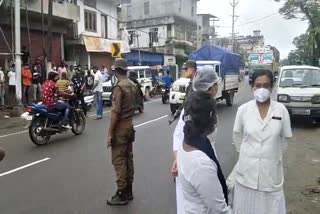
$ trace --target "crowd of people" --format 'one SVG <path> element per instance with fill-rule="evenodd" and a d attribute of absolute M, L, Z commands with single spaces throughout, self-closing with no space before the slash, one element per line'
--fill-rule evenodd
<path fill-rule="evenodd" d="M 92 66 L 89 68 L 86 64 L 83 68 L 79 65 L 69 66 L 63 62 L 58 66 L 53 64 L 51 69 L 47 72 L 41 59 L 37 58 L 32 66 L 30 66 L 27 59 L 22 59 L 23 65 L 21 69 L 22 97 L 21 103 L 25 106 L 41 101 L 42 84 L 48 79 L 48 73 L 52 71 L 57 72 L 60 80 L 60 85 L 62 90 L 67 83 L 72 83 L 76 88 L 78 97 L 83 100 L 83 94 L 92 91 L 98 91 L 102 93 L 102 82 L 99 83 L 98 87 L 94 85 L 95 81 L 95 74 L 101 75 L 101 81 L 103 82 L 109 79 L 110 74 L 106 66 L 102 65 L 100 70 L 97 66 Z M 0 65 L 0 108 L 12 108 L 17 104 L 16 95 L 16 79 L 15 64 L 11 63 L 9 68 L 6 72 Z M 78 88 L 79 84 L 83 86 L 82 90 Z"/>

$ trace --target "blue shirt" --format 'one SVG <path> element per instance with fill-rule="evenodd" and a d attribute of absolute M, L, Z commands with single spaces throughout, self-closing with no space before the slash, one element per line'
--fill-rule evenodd
<path fill-rule="evenodd" d="M 171 76 L 167 75 L 162 78 L 165 83 L 165 86 L 169 88 L 169 86 L 170 88 L 173 82 L 173 80 Z"/>

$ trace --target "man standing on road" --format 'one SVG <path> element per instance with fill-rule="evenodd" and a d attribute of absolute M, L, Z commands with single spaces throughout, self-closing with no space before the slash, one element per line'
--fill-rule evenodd
<path fill-rule="evenodd" d="M 0 67 L 0 97 L 1 101 L 0 103 L 1 107 L 4 107 L 5 103 L 5 99 L 4 101 L 5 97 L 5 75 L 3 69 L 2 71 L 2 67 Z"/>
<path fill-rule="evenodd" d="M 33 101 L 36 102 L 37 102 L 38 98 L 38 94 L 40 98 L 41 92 L 41 70 L 39 70 L 39 66 L 38 65 L 34 65 L 33 67 L 32 74 L 33 93 Z"/>
<path fill-rule="evenodd" d="M 78 107 L 79 99 L 81 102 L 81 107 L 83 111 L 85 116 L 87 116 L 87 110 L 86 105 L 84 101 L 84 93 L 86 82 L 85 84 L 85 79 L 80 70 L 77 70 L 73 78 L 72 77 L 72 82 L 74 86 L 74 92 L 76 96 L 77 101 L 76 103 L 76 107 Z M 68 76 L 65 76 L 65 79 L 67 82 L 66 77 Z"/>
<path fill-rule="evenodd" d="M 123 59 L 117 59 L 115 62 L 115 71 L 118 81 L 113 90 L 111 121 L 108 136 L 107 144 L 111 147 L 112 159 L 112 163 L 115 169 L 116 174 L 117 192 L 112 198 L 106 201 L 110 205 L 124 205 L 128 204 L 128 200 L 133 200 L 132 185 L 134 178 L 133 153 L 133 144 L 135 137 L 135 132 L 132 121 L 134 113 L 135 99 L 137 91 L 136 85 L 127 77 L 127 62 Z"/>
<path fill-rule="evenodd" d="M 189 78 L 190 80 L 189 84 L 186 91 L 185 100 L 186 100 L 188 96 L 192 91 L 192 84 L 193 78 L 195 75 L 197 70 L 197 66 L 196 61 L 190 60 L 184 64 L 182 69 L 183 73 L 183 75 L 185 78 Z M 176 120 L 178 118 L 179 118 L 182 111 L 184 107 L 184 104 L 182 104 L 177 110 L 175 114 L 174 113 L 174 118 L 171 122 L 170 120 L 170 124 Z"/>
<path fill-rule="evenodd" d="M 97 113 L 97 120 L 98 120 L 102 119 L 103 115 L 103 103 L 102 99 L 103 85 L 103 77 L 100 71 L 101 70 L 94 69 L 95 76 L 94 77 L 94 85 L 92 89 L 95 95 L 96 109 Z"/>

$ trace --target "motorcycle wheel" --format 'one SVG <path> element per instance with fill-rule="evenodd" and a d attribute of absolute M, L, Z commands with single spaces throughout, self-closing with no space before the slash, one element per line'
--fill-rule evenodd
<path fill-rule="evenodd" d="M 143 113 L 144 111 L 144 102 L 142 101 L 141 105 L 140 105 L 138 110 L 139 110 L 140 113 Z"/>
<path fill-rule="evenodd" d="M 29 127 L 29 136 L 31 140 L 35 145 L 40 146 L 44 145 L 48 143 L 51 137 L 50 135 L 39 135 L 41 131 L 41 129 L 43 129 L 45 125 L 45 121 L 41 118 L 35 118 L 31 123 Z"/>
<path fill-rule="evenodd" d="M 167 104 L 169 100 L 167 96 L 168 95 L 164 95 L 163 93 L 162 98 L 162 102 L 163 104 Z"/>
<path fill-rule="evenodd" d="M 71 124 L 72 130 L 71 128 L 72 132 L 76 135 L 78 135 L 82 134 L 85 129 L 86 123 L 86 119 L 84 113 L 81 111 L 75 111 L 73 115 L 72 126 Z"/>

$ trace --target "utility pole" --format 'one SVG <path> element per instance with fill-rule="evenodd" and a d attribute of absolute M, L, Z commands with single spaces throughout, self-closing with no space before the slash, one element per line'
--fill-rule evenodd
<path fill-rule="evenodd" d="M 20 0 L 15 0 L 15 9 L 14 7 L 15 15 L 15 65 L 16 85 L 16 95 L 17 103 L 20 107 L 21 105 L 22 92 L 21 85 L 21 31 L 20 27 L 21 27 L 20 23 L 21 19 L 20 8 L 21 8 L 20 4 Z"/>
<path fill-rule="evenodd" d="M 48 29 L 47 42 L 48 46 L 47 57 L 48 61 L 47 66 L 47 71 L 49 71 L 51 69 L 52 57 L 52 25 L 53 7 L 53 0 L 49 0 L 48 7 Z M 47 72 L 47 76 L 48 74 L 49 72 Z"/>
<path fill-rule="evenodd" d="M 239 17 L 240 16 L 235 15 L 235 10 L 238 4 L 239 4 L 239 0 L 235 1 L 237 0 L 233 0 L 232 4 L 230 1 L 230 5 L 231 5 L 233 10 L 232 19 L 232 50 L 234 53 L 235 49 L 235 24 Z"/>

